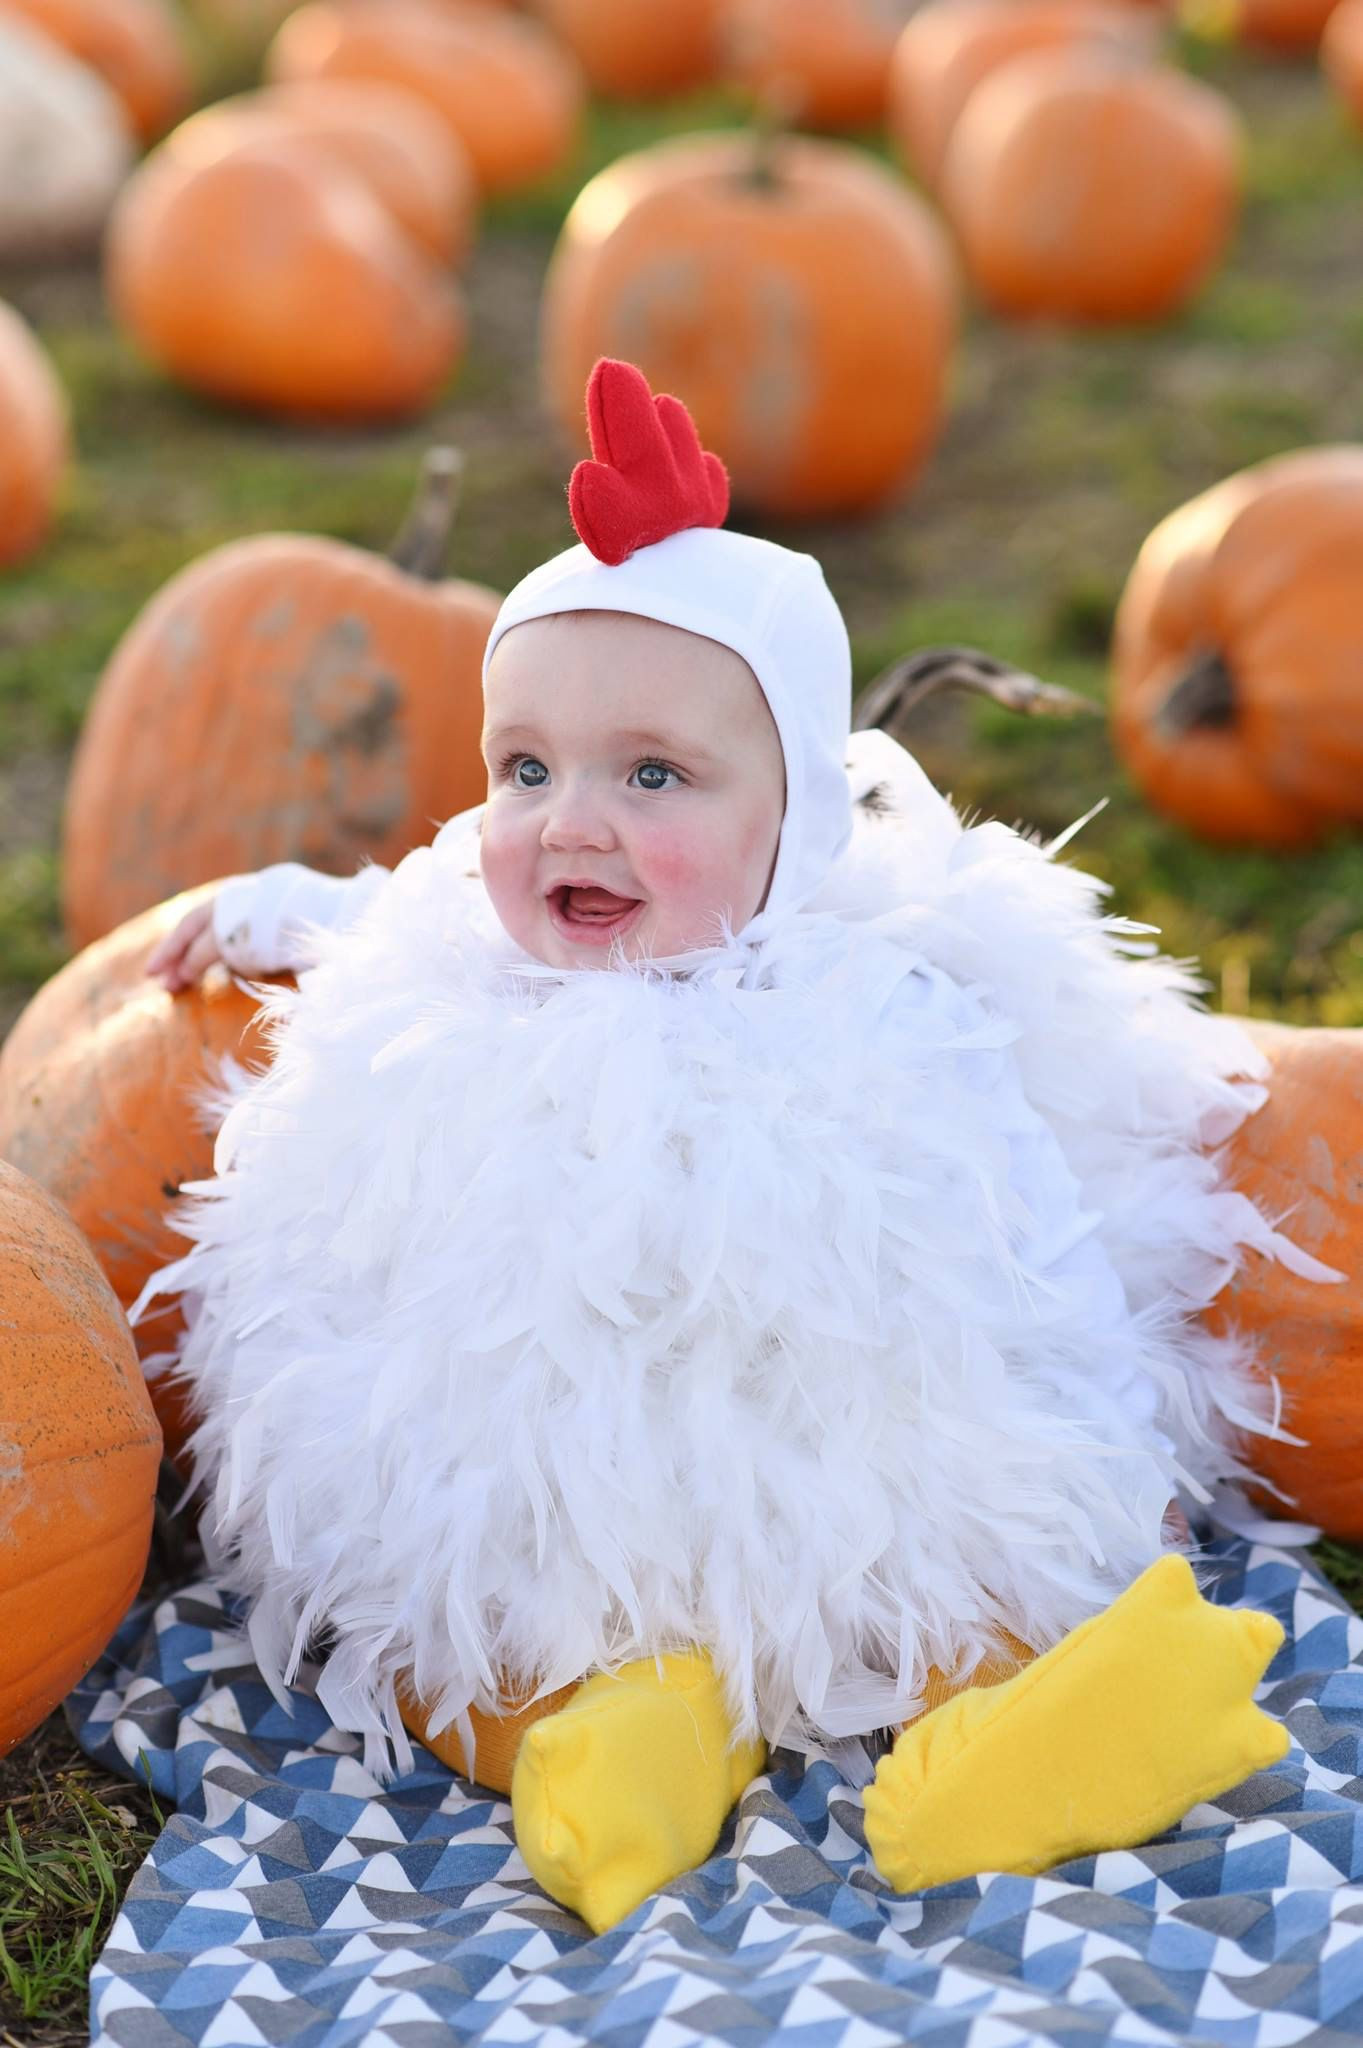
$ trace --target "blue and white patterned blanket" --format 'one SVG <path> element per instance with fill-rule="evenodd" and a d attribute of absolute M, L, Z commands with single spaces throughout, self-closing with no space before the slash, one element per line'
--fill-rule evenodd
<path fill-rule="evenodd" d="M 266 1691 L 214 1587 L 199 1583 L 132 1615 L 69 1707 L 81 1744 L 102 1762 L 150 1782 L 177 1809 L 131 1887 L 92 1978 L 92 2039 L 121 2047 L 440 2048 L 456 2043 L 752 2048 L 775 2038 L 796 2048 L 863 2048 L 922 2039 L 939 2048 L 1009 2048 L 1009 2044 L 1224 2043 L 1239 2048 L 1358 2048 L 1363 2042 L 1363 1624 L 1298 1553 L 1223 1536 L 1208 1547 L 1220 1575 L 1214 1598 L 1273 1611 L 1288 1632 L 1259 1697 L 1292 1731 L 1291 1755 L 1143 1849 L 1078 1859 L 1039 1879 L 992 1875 L 901 1898 L 887 1891 L 866 1858 L 860 1800 L 825 1763 L 806 1770 L 788 1756 L 750 1788 L 712 1859 L 598 1939 L 537 1891 L 513 1845 L 509 1808 L 431 1763 L 383 1791 L 361 1768 L 356 1747 L 301 1693 L 291 1720 Z"/>

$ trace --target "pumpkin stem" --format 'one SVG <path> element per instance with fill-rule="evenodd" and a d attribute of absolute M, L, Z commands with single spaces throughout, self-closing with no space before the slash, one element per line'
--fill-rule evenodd
<path fill-rule="evenodd" d="M 445 570 L 453 525 L 458 506 L 464 462 L 460 451 L 450 446 L 434 446 L 425 455 L 415 497 L 405 521 L 388 555 L 394 566 L 415 577 L 432 582 L 440 580 Z"/>
<path fill-rule="evenodd" d="M 750 118 L 750 130 L 752 149 L 746 180 L 752 189 L 772 193 L 782 187 L 781 160 L 782 149 L 801 113 L 804 101 L 804 90 L 793 76 L 783 75 L 771 82 L 758 101 Z"/>
<path fill-rule="evenodd" d="M 1235 723 L 1238 708 L 1234 676 L 1218 649 L 1206 648 L 1196 654 L 1168 691 L 1155 716 L 1154 724 L 1161 737 L 1176 739 L 1196 729 L 1226 729 Z"/>
<path fill-rule="evenodd" d="M 1093 701 L 1057 685 L 1050 684 L 976 649 L 949 646 L 922 650 L 896 661 L 872 681 L 855 705 L 852 730 L 884 728 L 911 714 L 927 697 L 942 689 L 955 688 L 986 696 L 1008 709 L 1027 715 L 1068 716 L 1099 713 L 1100 707 Z"/>

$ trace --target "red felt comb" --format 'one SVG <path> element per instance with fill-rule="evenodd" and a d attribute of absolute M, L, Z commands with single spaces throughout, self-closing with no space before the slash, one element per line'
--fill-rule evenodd
<path fill-rule="evenodd" d="M 602 357 L 592 371 L 586 394 L 592 457 L 577 464 L 568 486 L 571 515 L 580 540 L 604 564 L 619 565 L 637 550 L 691 527 L 722 525 L 729 506 L 729 478 L 719 457 L 702 449 L 694 423 L 681 400 L 666 394 L 654 398 L 642 371 L 629 363 Z"/>

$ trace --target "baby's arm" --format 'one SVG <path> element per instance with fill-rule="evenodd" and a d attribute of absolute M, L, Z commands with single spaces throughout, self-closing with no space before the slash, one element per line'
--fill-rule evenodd
<path fill-rule="evenodd" d="M 316 960 L 309 935 L 314 928 L 337 929 L 356 921 L 393 872 L 378 865 L 367 866 L 351 877 L 333 877 L 289 861 L 225 880 L 213 895 L 188 912 L 150 954 L 146 970 L 172 992 L 191 986 L 218 960 L 242 975 L 258 975 L 308 967 Z M 476 880 L 483 805 L 456 814 L 441 827 L 434 842 L 471 879 Z M 430 849 L 417 848 L 407 859 L 427 859 Z"/>
<path fill-rule="evenodd" d="M 224 881 L 212 896 L 192 908 L 152 951 L 145 970 L 172 992 L 193 985 L 218 960 L 239 974 L 262 974 L 306 967 L 314 961 L 308 933 L 315 927 L 338 928 L 356 919 L 391 872 L 371 865 L 350 878 L 328 876 L 296 863 L 283 863 Z"/>

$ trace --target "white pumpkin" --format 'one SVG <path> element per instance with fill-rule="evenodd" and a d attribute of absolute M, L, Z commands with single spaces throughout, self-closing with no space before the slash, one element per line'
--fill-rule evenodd
<path fill-rule="evenodd" d="M 0 13 L 0 259 L 44 257 L 90 246 L 97 240 L 110 206 L 131 165 L 136 148 L 122 106 L 102 79 L 43 34 L 7 13 Z"/>

